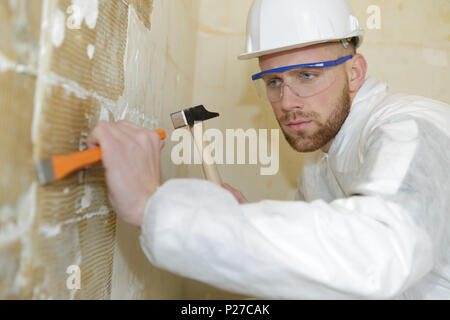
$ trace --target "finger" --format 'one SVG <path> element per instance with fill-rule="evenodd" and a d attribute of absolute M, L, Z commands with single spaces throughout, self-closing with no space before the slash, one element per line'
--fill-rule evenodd
<path fill-rule="evenodd" d="M 160 136 L 157 132 L 148 130 L 148 129 L 138 126 L 128 121 L 122 120 L 116 123 L 119 130 L 121 130 L 124 134 L 128 135 L 129 141 L 134 141 L 138 143 L 142 148 L 146 148 L 150 143 L 155 150 L 161 151 L 165 144 L 165 143 L 161 141 Z"/>
<path fill-rule="evenodd" d="M 108 136 L 107 122 L 103 121 L 99 121 L 95 128 L 93 130 L 87 138 L 86 141 L 88 148 L 94 148 L 98 146 L 101 146 Z"/>
<path fill-rule="evenodd" d="M 123 133 L 117 127 L 114 123 L 110 123 L 105 121 L 99 121 L 99 122 L 90 135 L 87 137 L 86 142 L 88 148 L 93 148 L 99 146 L 101 147 L 103 155 L 104 155 L 103 160 L 107 159 L 106 155 L 110 154 L 110 151 L 115 149 L 119 146 L 124 144 L 129 143 L 129 138 Z M 103 161 L 105 166 L 106 169 L 106 162 Z"/>
<path fill-rule="evenodd" d="M 138 130 L 143 130 L 153 132 L 157 132 L 160 138 L 161 141 L 161 135 L 155 130 L 148 129 L 144 127 L 142 127 L 131 122 L 126 120 L 121 120 L 116 123 L 120 124 L 121 126 L 125 126 L 131 129 Z"/>
<path fill-rule="evenodd" d="M 121 120 L 117 122 L 117 126 L 118 124 L 123 130 L 124 128 L 128 129 L 135 134 L 137 134 L 141 132 L 145 132 L 146 133 L 151 132 L 153 131 L 146 128 L 135 124 L 129 121 L 125 120 Z"/>
<path fill-rule="evenodd" d="M 145 130 L 146 135 L 149 137 L 150 141 L 155 147 L 156 149 L 158 146 L 161 151 L 164 146 L 165 146 L 165 141 L 160 139 L 162 138 L 160 136 L 156 131 L 153 131 Z"/>
<path fill-rule="evenodd" d="M 228 184 L 227 185 L 226 183 L 222 185 L 225 189 L 232 193 L 236 196 L 239 195 L 239 191 L 235 189 Z"/>
<path fill-rule="evenodd" d="M 150 131 L 149 130 L 142 127 L 140 127 L 130 122 L 125 120 L 120 121 L 116 123 L 118 129 L 122 131 L 122 133 L 127 135 L 129 140 L 131 141 L 135 141 L 142 146 L 146 145 L 148 143 L 150 135 Z M 159 138 L 158 141 L 157 147 L 159 147 Z"/>
<path fill-rule="evenodd" d="M 126 142 L 135 141 L 137 136 L 138 130 L 135 129 L 124 125 L 122 124 L 116 123 L 114 124 L 116 132 L 120 133 L 120 134 L 122 137 L 124 142 Z"/>
<path fill-rule="evenodd" d="M 229 185 L 223 182 L 222 187 L 231 193 L 237 201 L 241 204 L 247 203 L 248 201 L 242 193 L 238 190 L 233 188 Z"/>
<path fill-rule="evenodd" d="M 123 126 L 125 126 L 131 128 L 131 129 L 140 130 L 144 129 L 144 128 L 133 123 L 127 120 L 121 120 L 115 123 L 118 125 Z"/>
<path fill-rule="evenodd" d="M 229 191 L 238 201 L 240 197 L 240 195 L 238 191 L 231 188 L 231 189 L 226 187 L 225 189 Z"/>
<path fill-rule="evenodd" d="M 230 186 L 226 184 L 224 187 L 224 189 L 225 189 L 231 193 L 231 195 L 232 193 L 234 197 L 237 198 L 239 195 L 237 191 L 238 190 L 236 190 Z"/>
<path fill-rule="evenodd" d="M 231 188 L 228 184 L 224 183 L 221 185 L 224 189 L 225 189 L 229 191 L 233 191 L 229 188 Z"/>

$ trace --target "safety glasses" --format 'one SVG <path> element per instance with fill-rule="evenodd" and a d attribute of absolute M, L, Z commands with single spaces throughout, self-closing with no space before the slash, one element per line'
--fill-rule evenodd
<path fill-rule="evenodd" d="M 296 96 L 304 98 L 316 95 L 330 86 L 336 78 L 336 73 L 330 72 L 328 68 L 337 66 L 353 58 L 353 55 L 349 55 L 336 60 L 316 63 L 303 64 L 288 66 L 267 70 L 256 74 L 251 77 L 254 82 L 260 97 L 265 97 L 271 102 L 277 102 L 282 100 L 285 86 L 289 88 Z"/>

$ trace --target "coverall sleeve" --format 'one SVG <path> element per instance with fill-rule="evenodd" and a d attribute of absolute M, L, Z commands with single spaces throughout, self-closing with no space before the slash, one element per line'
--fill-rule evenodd
<path fill-rule="evenodd" d="M 388 299 L 396 296 L 414 284 L 432 269 L 439 238 L 430 236 L 430 232 L 442 233 L 444 215 L 441 211 L 428 218 L 428 212 L 420 202 L 424 199 L 432 200 L 435 190 L 427 190 L 429 185 L 420 186 L 421 178 L 413 172 L 425 164 L 419 156 L 422 152 L 432 152 L 432 149 L 419 149 L 428 143 L 427 138 L 417 133 L 406 138 L 398 133 L 403 130 L 419 129 L 414 121 L 403 128 L 401 124 L 378 128 L 371 133 L 364 151 L 366 159 L 354 187 L 355 196 L 336 200 L 329 203 L 319 200 L 308 203 L 301 201 L 269 201 L 240 205 L 228 191 L 207 181 L 195 180 L 170 180 L 160 187 L 147 203 L 140 241 L 146 255 L 152 264 L 183 276 L 205 282 L 223 289 L 261 298 L 284 299 Z M 447 183 L 448 175 L 436 176 L 433 184 Z M 442 167 L 441 160 L 434 159 L 429 166 Z M 385 172 L 386 163 L 395 170 Z M 415 199 L 418 193 L 424 193 L 419 199 Z M 429 154 L 431 159 L 437 155 Z"/>

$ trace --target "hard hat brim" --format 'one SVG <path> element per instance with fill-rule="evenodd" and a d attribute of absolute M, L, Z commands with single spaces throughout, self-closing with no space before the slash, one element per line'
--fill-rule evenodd
<path fill-rule="evenodd" d="M 297 44 L 282 47 L 268 50 L 264 50 L 242 54 L 238 56 L 238 60 L 247 60 L 260 57 L 262 56 L 280 52 L 303 48 L 306 47 L 318 44 L 325 43 L 348 38 L 358 37 L 358 41 L 357 48 L 362 44 L 364 38 L 364 34 L 359 30 L 353 34 L 337 39 L 326 39 L 318 41 L 315 41 Z"/>

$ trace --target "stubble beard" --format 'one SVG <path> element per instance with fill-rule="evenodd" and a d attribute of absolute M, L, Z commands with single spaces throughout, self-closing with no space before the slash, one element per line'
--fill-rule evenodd
<path fill-rule="evenodd" d="M 346 86 L 331 113 L 325 124 L 319 122 L 317 113 L 313 112 L 307 112 L 295 111 L 288 113 L 281 117 L 278 121 L 285 137 L 287 141 L 293 149 L 299 152 L 313 152 L 325 146 L 330 141 L 335 138 L 350 113 L 351 103 L 351 99 L 348 90 L 348 86 Z M 298 119 L 309 119 L 316 123 L 318 127 L 313 133 L 309 133 L 306 131 L 300 131 L 292 132 L 292 130 L 288 131 L 282 124 L 287 124 Z"/>

